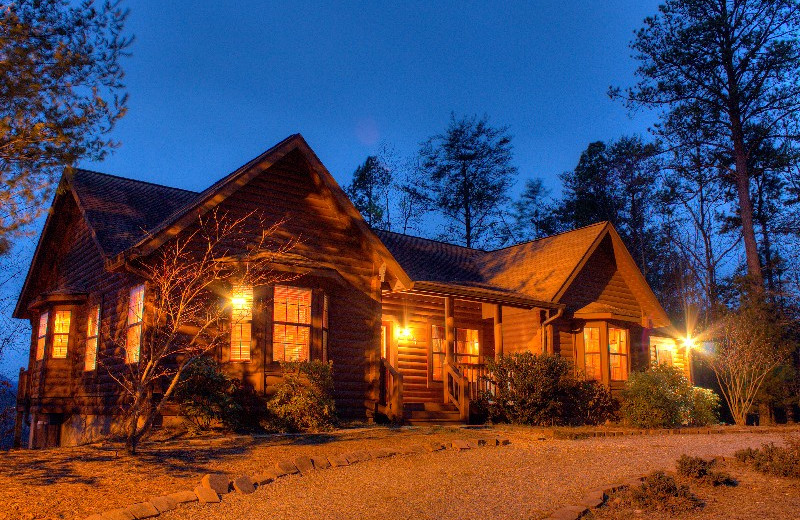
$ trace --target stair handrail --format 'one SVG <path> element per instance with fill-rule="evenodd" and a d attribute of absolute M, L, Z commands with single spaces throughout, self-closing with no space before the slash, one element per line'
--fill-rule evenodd
<path fill-rule="evenodd" d="M 387 385 L 386 408 L 386 415 L 393 421 L 401 421 L 403 417 L 403 375 L 385 358 L 381 358 L 382 364 L 386 371 L 387 377 L 390 378 Z"/>
<path fill-rule="evenodd" d="M 457 365 L 447 361 L 444 363 L 445 385 L 445 394 L 446 400 L 456 406 L 460 413 L 461 420 L 465 422 L 469 419 L 469 411 L 470 401 L 468 393 L 468 382 Z"/>

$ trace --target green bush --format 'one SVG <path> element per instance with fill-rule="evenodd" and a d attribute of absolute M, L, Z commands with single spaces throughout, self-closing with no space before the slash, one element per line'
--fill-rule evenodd
<path fill-rule="evenodd" d="M 210 430 L 212 426 L 220 423 L 231 429 L 238 428 L 242 410 L 241 406 L 234 397 L 239 388 L 238 382 L 226 376 L 220 369 L 219 363 L 210 357 L 202 357 L 192 361 L 184 370 L 175 393 L 175 401 L 179 404 L 182 415 L 191 421 L 196 429 L 202 431 Z"/>
<path fill-rule="evenodd" d="M 490 360 L 488 364 L 488 378 L 494 389 L 494 393 L 484 393 L 476 403 L 476 409 L 487 418 L 495 422 L 508 422 L 532 425 L 564 425 L 597 424 L 613 418 L 617 405 L 607 388 L 594 382 L 579 381 L 574 375 L 571 364 L 559 356 L 531 354 L 527 352 L 503 356 L 498 361 Z"/>
<path fill-rule="evenodd" d="M 316 361 L 310 362 L 291 362 L 281 363 L 283 379 L 276 387 L 274 394 L 267 403 L 267 408 L 271 414 L 270 425 L 274 429 L 291 432 L 310 432 L 328 430 L 336 424 L 336 414 L 333 396 L 333 383 L 332 364 Z"/>
<path fill-rule="evenodd" d="M 676 465 L 678 474 L 698 481 L 702 483 L 709 484 L 716 486 L 724 485 L 731 486 L 735 485 L 736 481 L 727 473 L 715 470 L 716 460 L 712 459 L 708 460 L 698 457 L 683 455 L 677 461 Z"/>
<path fill-rule="evenodd" d="M 752 466 L 758 471 L 783 477 L 787 477 L 800 479 L 800 440 L 790 438 L 786 437 L 787 446 L 781 447 L 774 445 L 774 443 L 765 444 L 759 449 L 749 448 L 737 451 L 735 455 L 738 460 Z"/>
<path fill-rule="evenodd" d="M 644 372 L 633 372 L 622 392 L 622 414 L 624 419 L 634 427 L 647 428 L 660 428 L 686 425 L 703 426 L 717 422 L 716 411 L 719 406 L 719 398 L 712 390 L 693 387 L 679 369 L 662 364 L 651 368 Z"/>

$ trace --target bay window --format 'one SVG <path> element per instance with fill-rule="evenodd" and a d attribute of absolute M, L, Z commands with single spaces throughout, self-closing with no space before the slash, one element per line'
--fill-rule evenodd
<path fill-rule="evenodd" d="M 100 306 L 96 305 L 89 310 L 87 321 L 86 343 L 85 360 L 85 364 L 84 371 L 90 371 L 95 370 L 97 366 L 97 353 L 99 345 Z"/>
<path fill-rule="evenodd" d="M 69 341 L 69 337 L 71 321 L 71 310 L 56 310 L 54 317 L 53 336 L 52 357 L 55 359 L 63 359 L 67 357 L 67 352 Z"/>
<path fill-rule="evenodd" d="M 310 361 L 311 317 L 311 307 L 312 293 L 311 289 L 296 287 L 277 285 L 274 289 L 273 322 L 273 361 Z"/>
<path fill-rule="evenodd" d="M 590 322 L 585 325 L 582 330 L 576 337 L 582 347 L 578 351 L 578 364 L 588 380 L 595 380 L 607 384 L 614 382 L 623 382 L 628 380 L 630 361 L 630 338 L 628 329 L 604 322 Z"/>
<path fill-rule="evenodd" d="M 126 362 L 131 363 L 138 363 L 140 355 L 143 320 L 144 300 L 145 286 L 141 284 L 131 288 L 129 295 L 127 318 L 126 344 L 125 348 L 126 352 Z"/>

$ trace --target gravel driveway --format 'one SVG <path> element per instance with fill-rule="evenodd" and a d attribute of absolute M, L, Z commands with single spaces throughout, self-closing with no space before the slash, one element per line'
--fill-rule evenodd
<path fill-rule="evenodd" d="M 732 455 L 737 449 L 760 446 L 764 442 L 781 442 L 781 434 L 692 435 L 597 438 L 582 440 L 536 440 L 534 436 L 511 430 L 508 434 L 512 441 L 510 446 L 472 450 L 464 452 L 448 451 L 375 460 L 350 466 L 280 479 L 248 496 L 228 494 L 220 505 L 200 507 L 196 504 L 176 510 L 160 517 L 166 520 L 183 519 L 294 519 L 298 518 L 353 519 L 400 519 L 541 518 L 558 508 L 578 500 L 585 490 L 659 469 L 673 469 L 676 458 L 685 453 L 701 456 Z"/>

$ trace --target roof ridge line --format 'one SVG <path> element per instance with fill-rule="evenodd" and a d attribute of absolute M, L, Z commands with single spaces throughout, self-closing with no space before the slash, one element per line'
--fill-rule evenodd
<path fill-rule="evenodd" d="M 370 228 L 374 230 L 372 231 L 384 232 L 406 237 L 418 239 L 442 244 L 447 245 L 458 248 L 476 252 L 483 253 L 491 252 L 491 250 L 469 247 L 451 243 L 443 240 L 424 237 L 413 235 L 406 233 L 401 233 L 389 230 L 377 228 Z"/>
<path fill-rule="evenodd" d="M 606 220 L 597 222 L 577 228 L 560 232 L 550 235 L 513 244 L 500 248 L 487 251 L 488 252 L 497 252 L 516 247 L 551 238 L 559 237 L 559 236 L 579 231 L 593 227 L 607 224 L 611 222 Z"/>
<path fill-rule="evenodd" d="M 130 178 L 114 174 L 107 173 L 89 169 L 76 167 L 75 170 L 117 179 L 128 181 L 139 184 L 145 184 L 153 186 L 195 194 L 199 194 L 200 192 L 158 183 L 154 182 Z"/>

